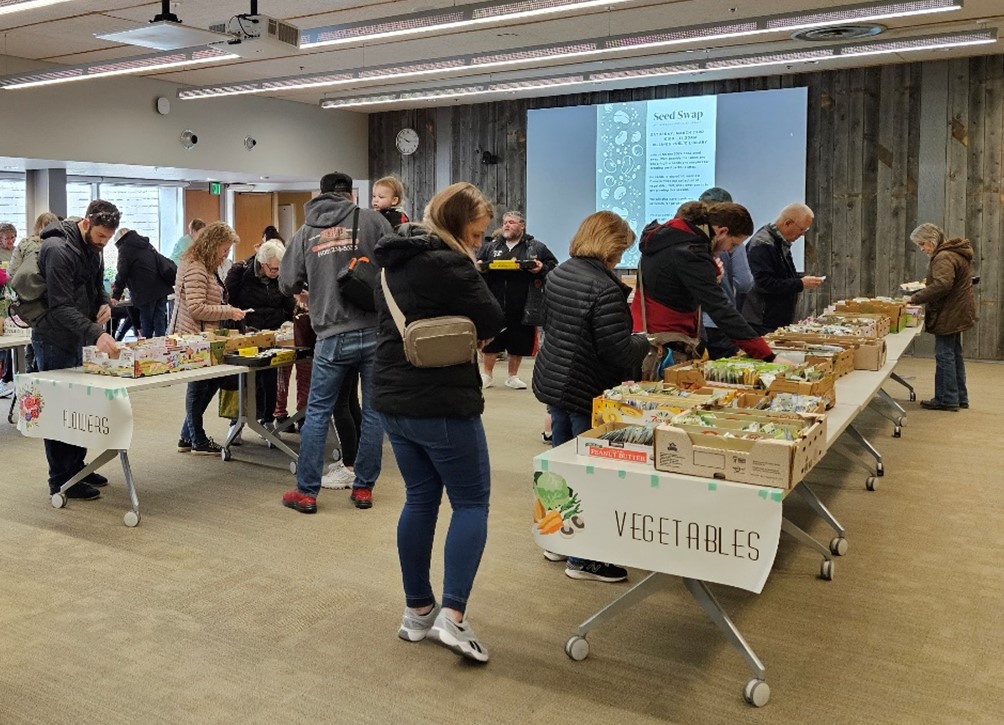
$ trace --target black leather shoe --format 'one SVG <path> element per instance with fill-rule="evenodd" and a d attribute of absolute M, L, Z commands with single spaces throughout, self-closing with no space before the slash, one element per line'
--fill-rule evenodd
<path fill-rule="evenodd" d="M 937 410 L 957 412 L 959 410 L 959 406 L 950 406 L 942 403 L 934 398 L 929 400 L 922 400 L 920 404 L 924 408 L 930 410 Z"/>
<path fill-rule="evenodd" d="M 101 493 L 97 488 L 82 482 L 75 484 L 65 491 L 65 494 L 68 499 L 85 500 L 93 500 L 101 497 Z"/>
<path fill-rule="evenodd" d="M 108 485 L 108 479 L 102 475 L 96 472 L 92 472 L 83 478 L 82 482 L 94 487 L 103 487 Z"/>
<path fill-rule="evenodd" d="M 961 410 L 962 409 L 969 409 L 970 406 L 968 402 L 960 402 L 959 406 Z"/>

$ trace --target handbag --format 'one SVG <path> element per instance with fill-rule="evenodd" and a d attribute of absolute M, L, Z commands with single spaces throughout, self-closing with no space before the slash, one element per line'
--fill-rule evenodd
<path fill-rule="evenodd" d="M 528 289 L 521 322 L 523 325 L 537 327 L 544 325 L 544 291 L 545 279 L 533 279 Z"/>
<path fill-rule="evenodd" d="M 406 325 L 404 316 L 387 284 L 385 271 L 381 270 L 380 276 L 385 298 L 393 320 L 402 338 L 406 360 L 414 366 L 421 368 L 435 368 L 474 363 L 476 359 L 477 337 L 475 325 L 469 318 L 460 316 L 443 316 L 417 320 Z"/>
<path fill-rule="evenodd" d="M 152 250 L 155 257 L 155 268 L 160 279 L 166 284 L 173 287 L 176 283 L 177 267 L 175 262 L 154 249 Z"/>
<path fill-rule="evenodd" d="M 337 277 L 337 281 L 342 297 L 364 311 L 372 312 L 376 310 L 374 298 L 374 293 L 377 287 L 379 275 L 379 267 L 364 256 L 360 257 L 355 256 L 357 245 L 358 221 L 360 210 L 357 206 L 353 213 L 352 232 L 352 250 L 353 256 L 347 268 L 340 272 Z"/>

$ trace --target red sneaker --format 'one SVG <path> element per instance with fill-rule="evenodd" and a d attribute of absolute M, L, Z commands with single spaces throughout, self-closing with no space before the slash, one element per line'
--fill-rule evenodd
<path fill-rule="evenodd" d="M 368 509 L 372 507 L 372 490 L 368 488 L 354 488 L 350 497 L 356 508 L 363 509 Z"/>
<path fill-rule="evenodd" d="M 284 506 L 294 509 L 302 513 L 316 513 L 317 509 L 315 497 L 302 494 L 298 489 L 294 489 L 285 493 L 282 498 L 282 502 Z"/>

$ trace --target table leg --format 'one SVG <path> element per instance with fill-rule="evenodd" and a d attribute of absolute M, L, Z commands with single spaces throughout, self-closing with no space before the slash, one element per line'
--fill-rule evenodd
<path fill-rule="evenodd" d="M 821 565 L 820 574 L 821 578 L 828 580 L 832 580 L 834 573 L 834 569 L 833 554 L 831 550 L 816 540 L 803 530 L 786 518 L 782 518 L 781 529 L 795 540 L 822 555 L 824 560 Z"/>
<path fill-rule="evenodd" d="M 803 481 L 795 489 L 815 513 L 835 531 L 838 537 L 830 542 L 830 551 L 835 554 L 842 555 L 846 553 L 847 545 L 844 528 L 818 497 L 816 493 Z"/>
<path fill-rule="evenodd" d="M 61 487 L 57 493 L 51 495 L 50 499 L 51 505 L 55 508 L 64 508 L 67 500 L 64 492 L 80 481 L 85 477 L 96 471 L 113 459 L 118 455 L 119 451 L 114 449 L 104 451 L 65 483 Z"/>
<path fill-rule="evenodd" d="M 290 471 L 295 474 L 295 467 L 299 455 L 294 451 L 272 431 L 268 430 L 261 425 L 253 411 L 256 411 L 256 401 L 257 377 L 255 369 L 251 369 L 249 373 L 240 375 L 241 382 L 240 389 L 240 415 L 236 429 L 245 426 L 262 437 L 270 448 L 276 448 L 291 459 Z M 225 447 L 224 456 L 225 461 L 230 459 L 229 450 Z M 297 415 L 301 415 L 298 410 Z"/>
<path fill-rule="evenodd" d="M 911 402 L 916 401 L 916 392 L 912 385 L 902 377 L 893 371 L 890 375 L 891 379 L 905 387 L 909 392 L 909 399 Z"/>
<path fill-rule="evenodd" d="M 126 513 L 123 518 L 124 524 L 129 527 L 134 527 L 138 525 L 140 521 L 140 514 L 138 497 L 127 451 L 121 449 L 119 455 L 126 483 L 127 492 L 130 500 L 131 510 Z"/>
<path fill-rule="evenodd" d="M 850 435 L 854 439 L 859 443 L 862 448 L 876 460 L 876 468 L 875 470 L 876 476 L 884 476 L 884 469 L 882 456 L 878 450 L 862 435 L 853 424 L 849 424 L 846 430 Z"/>

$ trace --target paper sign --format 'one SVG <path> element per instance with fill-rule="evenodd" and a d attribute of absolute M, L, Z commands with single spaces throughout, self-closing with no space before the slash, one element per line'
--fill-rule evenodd
<path fill-rule="evenodd" d="M 781 526 L 783 494 L 778 489 L 659 472 L 648 466 L 595 458 L 585 459 L 545 453 L 535 458 L 533 538 L 540 547 L 556 553 L 735 586 L 759 593 L 763 588 L 775 558 Z"/>
<path fill-rule="evenodd" d="M 60 441 L 84 447 L 105 450 L 129 449 L 133 432 L 133 415 L 127 389 L 113 388 L 76 383 L 59 382 L 45 378 L 43 373 L 16 376 L 17 398 L 19 409 L 18 430 L 25 436 Z"/>

